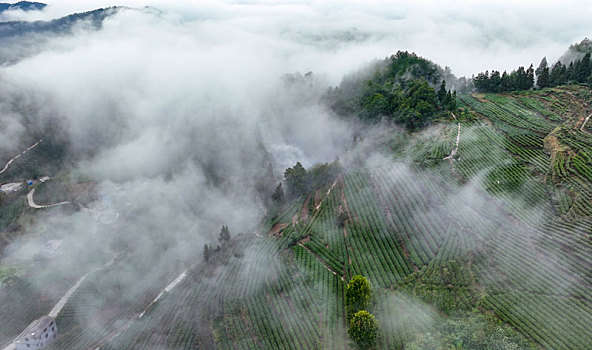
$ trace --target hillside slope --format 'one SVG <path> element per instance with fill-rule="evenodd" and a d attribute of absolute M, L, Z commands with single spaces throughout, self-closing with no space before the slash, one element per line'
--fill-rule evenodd
<path fill-rule="evenodd" d="M 258 233 L 240 235 L 206 262 L 199 258 L 175 288 L 164 293 L 154 304 L 153 300 L 183 269 L 175 267 L 158 278 L 159 284 L 138 285 L 132 294 L 120 299 L 110 277 L 142 262 L 130 257 L 88 277 L 57 318 L 60 335 L 51 349 L 184 349 L 203 348 L 240 349 L 343 349 L 348 347 L 343 290 L 351 277 L 360 273 L 370 279 L 376 295 L 372 309 L 380 324 L 378 349 L 417 349 L 445 347 L 503 349 L 528 348 L 561 349 L 586 349 L 592 341 L 592 243 L 591 239 L 592 153 L 591 125 L 585 121 L 592 112 L 590 87 L 564 86 L 535 92 L 458 96 L 462 112 L 447 120 L 440 120 L 421 133 L 407 134 L 394 130 L 376 146 L 375 140 L 360 141 L 342 160 L 346 164 L 362 154 L 367 161 L 362 168 L 350 168 L 331 185 L 284 204 L 275 218 L 268 218 Z M 27 287 L 13 284 L 0 292 L 0 309 L 14 314 L 14 293 L 20 290 L 35 301 L 44 297 L 36 294 L 27 295 Z M 2 332 L 1 344 L 7 343 L 14 334 Z M 31 315 L 45 306 L 31 302 Z M 112 290 L 99 300 L 97 290 Z M 145 266 L 140 269 L 149 276 L 151 270 Z"/>

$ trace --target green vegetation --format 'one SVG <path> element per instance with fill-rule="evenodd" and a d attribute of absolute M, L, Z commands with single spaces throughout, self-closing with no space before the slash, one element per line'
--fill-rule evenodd
<path fill-rule="evenodd" d="M 370 348 L 374 345 L 378 331 L 378 324 L 374 316 L 365 310 L 360 310 L 354 314 L 349 324 L 348 331 L 348 335 L 356 344 L 359 348 L 364 349 Z"/>
<path fill-rule="evenodd" d="M 354 115 L 364 120 L 375 121 L 386 118 L 404 126 L 411 130 L 416 130 L 426 125 L 432 120 L 445 115 L 447 111 L 456 111 L 456 92 L 446 91 L 446 82 L 442 79 L 445 74 L 443 70 L 435 64 L 412 53 L 400 51 L 376 65 L 374 75 L 363 82 L 362 87 L 353 91 L 345 84 L 334 90 L 330 91 L 329 98 L 335 111 L 345 116 Z M 434 87 L 439 85 L 440 89 L 436 94 Z"/>
<path fill-rule="evenodd" d="M 18 273 L 18 269 L 16 267 L 8 266 L 0 266 L 0 286 L 3 284 L 4 280 L 9 279 L 9 278 L 14 276 Z"/>
<path fill-rule="evenodd" d="M 285 197 L 284 191 L 282 185 L 281 181 L 275 189 L 271 196 L 272 201 L 276 206 L 279 205 L 283 204 Z"/>
<path fill-rule="evenodd" d="M 536 74 L 536 86 L 539 88 L 554 87 L 565 84 L 571 83 L 588 84 L 592 83 L 592 62 L 591 57 L 592 45 L 589 39 L 585 39 L 581 43 L 570 46 L 570 51 L 576 58 L 569 62 L 564 62 L 558 61 L 550 69 L 545 56 L 541 61 L 537 69 L 534 71 L 532 63 L 526 71 L 523 66 L 510 73 L 496 71 L 479 73 L 473 80 L 475 88 L 480 92 L 502 92 L 532 89 L 535 85 L 535 72 Z"/>
<path fill-rule="evenodd" d="M 288 192 L 291 196 L 293 198 L 304 195 L 313 190 L 316 190 L 328 185 L 340 174 L 342 170 L 338 159 L 331 163 L 315 164 L 307 171 L 299 161 L 292 168 L 287 168 L 284 172 L 284 177 Z M 282 189 L 281 182 L 272 195 L 276 198 L 275 203 L 279 199 L 283 198 L 283 194 L 278 193 Z"/>
<path fill-rule="evenodd" d="M 370 300 L 372 297 L 372 292 L 371 287 L 369 281 L 364 277 L 359 275 L 355 275 L 350 281 L 347 286 L 346 291 L 346 307 L 348 314 L 350 317 L 357 313 L 358 311 L 367 309 L 369 305 Z"/>
<path fill-rule="evenodd" d="M 415 129 L 430 123 L 429 130 L 388 136 L 379 147 L 386 162 L 368 167 L 342 167 L 338 161 L 305 167 L 300 162 L 285 170 L 283 183 L 271 182 L 264 195 L 274 203 L 255 235 L 248 232 L 231 237 L 227 226 L 221 226 L 218 249 L 205 244 L 202 257 L 197 246 L 195 263 L 187 272 L 187 277 L 154 304 L 153 299 L 187 266 L 167 266 L 151 277 L 152 269 L 140 260 L 121 261 L 88 277 L 65 306 L 58 319 L 60 336 L 50 349 L 87 348 L 116 349 L 183 349 L 206 348 L 235 349 L 346 349 L 352 347 L 389 349 L 587 349 L 592 342 L 592 184 L 592 125 L 583 123 L 591 113 L 592 89 L 582 85 L 553 85 L 559 75 L 543 62 L 535 72 L 539 79 L 548 73 L 548 87 L 536 90 L 454 96 L 446 87 L 446 74 L 433 64 L 410 53 L 399 53 L 379 64 L 377 71 L 356 88 L 344 84 L 330 93 L 335 110 L 374 121 L 383 117 Z M 47 297 L 9 270 L 0 270 L 0 279 L 5 281 L 0 294 L 0 314 L 15 317 L 14 326 L 0 330 L 0 343 L 6 343 L 35 317 L 48 311 Z M 40 185 L 34 194 L 37 203 L 53 203 L 76 195 L 73 186 L 57 181 Z M 2 207 L 2 245 L 11 231 L 18 231 L 19 217 L 27 211 L 24 199 Z M 122 274 L 146 276 L 132 293 L 121 296 L 116 282 Z M 530 85 L 531 68 L 517 70 L 512 79 Z M 358 138 L 349 156 L 368 144 Z M 441 117 L 454 110 L 455 120 Z M 58 281 L 65 290 L 71 281 Z M 581 62 L 570 69 L 583 71 Z"/>

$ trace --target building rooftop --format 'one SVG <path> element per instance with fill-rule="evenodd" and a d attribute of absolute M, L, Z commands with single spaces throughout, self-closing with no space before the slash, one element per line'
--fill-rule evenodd
<path fill-rule="evenodd" d="M 32 322 L 14 341 L 14 343 L 26 342 L 25 338 L 33 338 L 37 335 L 41 335 L 44 331 L 44 329 L 48 327 L 55 319 L 50 316 L 44 316 Z"/>

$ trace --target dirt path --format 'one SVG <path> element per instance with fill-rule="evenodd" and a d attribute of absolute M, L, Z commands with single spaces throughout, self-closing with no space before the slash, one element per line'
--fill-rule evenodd
<path fill-rule="evenodd" d="M 450 155 L 442 159 L 446 160 L 449 159 L 453 159 L 453 156 L 457 154 L 458 149 L 460 140 L 460 136 L 461 126 L 460 121 L 458 124 L 458 128 L 456 141 L 455 148 L 451 151 Z"/>
<path fill-rule="evenodd" d="M 74 286 L 71 287 L 68 291 L 53 308 L 48 315 L 49 316 L 56 318 L 64 306 L 72 295 L 78 288 L 87 277 L 92 274 L 113 264 L 115 257 L 113 257 L 109 262 L 88 272 L 79 279 Z"/>
<path fill-rule="evenodd" d="M 30 150 L 34 148 L 41 142 L 42 142 L 42 139 L 41 139 L 36 142 L 36 143 L 29 147 L 25 150 L 8 161 L 7 163 L 1 171 L 0 169 L 0 174 L 1 174 L 7 170 L 12 163 Z"/>
<path fill-rule="evenodd" d="M 115 338 L 125 331 L 135 323 L 138 320 L 142 318 L 145 314 L 164 294 L 169 292 L 185 279 L 188 274 L 188 271 L 195 268 L 198 264 L 196 263 L 185 270 L 163 289 L 156 297 L 156 298 L 145 307 L 142 312 L 135 317 L 129 320 L 115 331 L 109 334 L 98 342 L 99 346 L 94 349 L 97 350 L 105 343 Z"/>
<path fill-rule="evenodd" d="M 586 119 L 584 121 L 581 127 L 580 126 L 580 131 L 586 132 L 588 131 L 584 131 L 584 128 L 586 124 L 592 115 L 591 113 L 590 115 L 588 115 Z"/>
<path fill-rule="evenodd" d="M 34 203 L 33 197 L 35 189 L 31 189 L 27 195 L 27 197 L 28 205 L 32 208 L 40 209 L 43 208 L 47 208 L 62 205 L 70 203 L 71 202 L 66 201 L 49 205 L 38 205 Z"/>
<path fill-rule="evenodd" d="M 580 118 L 577 118 L 575 122 L 576 126 L 576 128 L 579 122 L 583 120 L 583 124 L 580 128 L 581 131 L 585 131 L 583 129 L 585 125 L 590 117 L 590 115 L 586 118 L 584 118 L 584 111 L 587 106 L 586 104 L 582 104 L 578 98 L 572 93 L 569 91 L 565 90 L 561 90 L 559 91 L 563 91 L 571 96 L 575 103 L 579 108 L 579 110 Z"/>
<path fill-rule="evenodd" d="M 339 178 L 336 180 L 335 180 L 331 187 L 328 190 L 326 194 L 326 198 L 328 198 L 330 194 L 332 189 L 334 188 L 337 183 L 339 179 Z M 317 205 L 315 209 L 318 211 L 322 203 L 322 198 L 321 200 L 318 205 Z"/>
<path fill-rule="evenodd" d="M 309 252 L 317 260 L 329 271 L 336 276 L 338 276 L 342 279 L 341 280 L 345 282 L 345 280 L 344 276 L 341 276 L 330 266 L 315 253 L 307 247 L 300 243 L 298 245 L 300 246 Z"/>
<path fill-rule="evenodd" d="M 179 283 L 183 281 L 187 275 L 189 269 L 194 267 L 193 266 L 183 271 L 179 276 L 163 289 L 151 303 L 139 314 L 138 319 L 141 319 L 144 315 L 150 308 L 150 307 L 158 301 L 164 294 L 169 292 L 176 287 Z"/>

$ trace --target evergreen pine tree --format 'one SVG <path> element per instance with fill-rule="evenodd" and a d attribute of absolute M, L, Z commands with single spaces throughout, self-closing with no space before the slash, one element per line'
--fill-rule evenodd
<path fill-rule="evenodd" d="M 510 91 L 512 88 L 513 83 L 512 82 L 510 75 L 505 71 L 504 71 L 501 76 L 501 87 L 502 91 Z"/>
<path fill-rule="evenodd" d="M 493 92 L 497 92 L 502 91 L 501 78 L 499 71 L 492 71 L 490 77 L 490 91 Z"/>
<path fill-rule="evenodd" d="M 444 80 L 441 81 L 440 87 L 437 93 L 438 100 L 441 106 L 442 105 L 443 107 L 444 103 L 444 100 L 446 96 L 447 91 L 446 90 L 446 85 Z"/>
<path fill-rule="evenodd" d="M 548 63 L 546 57 L 543 57 L 538 67 L 535 71 L 535 73 L 537 77 L 541 74 L 543 69 L 546 67 L 548 67 Z"/>
<path fill-rule="evenodd" d="M 527 70 L 526 73 L 526 79 L 525 83 L 524 90 L 528 90 L 533 88 L 534 84 L 534 71 L 533 64 L 531 64 Z"/>
<path fill-rule="evenodd" d="M 550 77 L 549 82 L 551 87 L 563 84 L 565 81 L 566 67 L 559 60 L 558 62 L 554 64 L 552 69 L 550 73 Z"/>
<path fill-rule="evenodd" d="M 590 53 L 586 53 L 584 57 L 579 63 L 577 70 L 577 80 L 575 80 L 579 83 L 583 83 L 587 82 L 589 77 L 591 73 L 591 68 Z"/>
<path fill-rule="evenodd" d="M 574 62 L 570 63 L 566 70 L 563 83 L 572 82 L 574 81 Z"/>
<path fill-rule="evenodd" d="M 281 181 L 275 189 L 271 197 L 272 200 L 275 204 L 280 205 L 283 203 L 284 199 L 284 193 Z"/>
<path fill-rule="evenodd" d="M 222 247 L 223 247 L 229 242 L 231 237 L 227 226 L 222 226 L 222 228 L 219 237 L 219 241 Z"/>
<path fill-rule="evenodd" d="M 549 68 L 545 66 L 537 77 L 537 86 L 541 89 L 550 86 Z"/>

